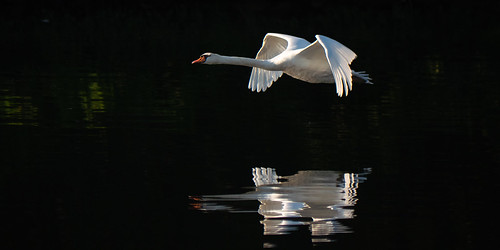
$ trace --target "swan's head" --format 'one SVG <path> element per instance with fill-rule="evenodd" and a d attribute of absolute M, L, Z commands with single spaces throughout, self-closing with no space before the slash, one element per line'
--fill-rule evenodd
<path fill-rule="evenodd" d="M 218 64 L 220 61 L 220 55 L 213 53 L 208 52 L 203 54 L 196 60 L 192 61 L 192 64 Z"/>

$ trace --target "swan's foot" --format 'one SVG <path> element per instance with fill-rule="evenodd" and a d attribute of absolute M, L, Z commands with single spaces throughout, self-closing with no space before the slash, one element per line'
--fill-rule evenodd
<path fill-rule="evenodd" d="M 374 83 L 370 81 L 373 80 L 370 78 L 368 73 L 365 73 L 365 71 L 355 72 L 357 71 L 352 71 L 352 73 L 353 81 L 356 82 L 369 84 L 373 84 Z"/>

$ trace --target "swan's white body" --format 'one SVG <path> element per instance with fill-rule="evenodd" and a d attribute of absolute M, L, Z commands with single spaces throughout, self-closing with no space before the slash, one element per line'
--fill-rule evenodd
<path fill-rule="evenodd" d="M 311 44 L 304 39 L 288 35 L 273 33 L 268 33 L 264 38 L 262 46 L 255 59 L 239 57 L 224 56 L 213 53 L 206 53 L 192 63 L 217 64 L 226 64 L 239 65 L 253 67 L 248 86 L 253 91 L 265 91 L 275 81 L 285 73 L 297 79 L 312 83 L 336 83 L 337 94 L 340 96 L 347 95 L 352 88 L 353 75 L 366 83 L 371 83 L 368 75 L 363 72 L 356 72 L 351 70 L 349 65 L 356 58 L 356 54 L 348 48 L 340 43 L 330 38 L 319 35 L 315 36 L 317 40 Z"/>

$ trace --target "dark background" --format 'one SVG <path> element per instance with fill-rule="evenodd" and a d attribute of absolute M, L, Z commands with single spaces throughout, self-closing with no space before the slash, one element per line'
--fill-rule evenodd
<path fill-rule="evenodd" d="M 498 230 L 493 222 L 497 212 L 492 208 L 497 194 L 496 170 L 499 164 L 498 124 L 500 86 L 497 74 L 500 38 L 498 3 L 430 1 L 314 1 L 303 3 L 257 1 L 244 3 L 143 1 L 5 1 L 0 11 L 0 178 L 0 202 L 2 249 L 142 249 L 259 248 L 269 239 L 263 236 L 258 214 L 203 213 L 190 208 L 190 195 L 234 193 L 252 185 L 251 167 L 273 167 L 281 175 L 291 175 L 300 170 L 328 170 L 357 172 L 369 167 L 373 171 L 359 188 L 355 219 L 343 222 L 355 233 L 337 235 L 337 241 L 325 248 L 426 249 L 477 249 L 482 244 L 494 242 Z M 254 58 L 267 32 L 285 33 L 305 38 L 312 42 L 315 34 L 325 35 L 341 42 L 358 54 L 351 68 L 369 72 L 375 85 L 355 85 L 348 97 L 338 98 L 332 85 L 312 85 L 284 76 L 264 93 L 251 93 L 246 87 L 251 70 L 243 67 L 190 65 L 191 61 L 206 51 Z M 273 238 L 281 248 L 310 247 L 310 237 L 306 228 L 289 236 Z"/>

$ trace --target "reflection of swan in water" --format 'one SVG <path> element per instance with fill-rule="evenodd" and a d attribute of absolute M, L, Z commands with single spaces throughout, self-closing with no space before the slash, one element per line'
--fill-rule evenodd
<path fill-rule="evenodd" d="M 228 205 L 233 201 L 256 200 L 260 202 L 258 213 L 265 217 L 261 222 L 264 226 L 264 235 L 277 235 L 290 233 L 302 225 L 308 225 L 314 242 L 320 242 L 331 241 L 326 236 L 332 235 L 336 233 L 347 233 L 350 229 L 340 224 L 336 219 L 350 219 L 354 217 L 354 206 L 357 200 L 356 191 L 359 183 L 365 180 L 363 175 L 368 174 L 369 170 L 359 174 L 330 171 L 300 171 L 295 175 L 281 177 L 277 175 L 275 169 L 269 168 L 253 168 L 252 172 L 256 190 L 242 194 L 208 195 L 200 197 L 199 202 L 192 206 L 198 209 L 208 211 L 218 210 L 235 212 L 247 210 Z"/>

